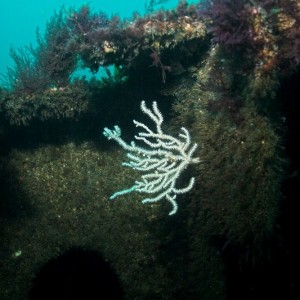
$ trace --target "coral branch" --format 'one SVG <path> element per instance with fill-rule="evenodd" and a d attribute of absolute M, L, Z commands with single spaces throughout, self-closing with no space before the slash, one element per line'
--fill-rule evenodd
<path fill-rule="evenodd" d="M 159 194 L 151 198 L 144 199 L 141 203 L 153 203 L 165 198 L 171 203 L 173 207 L 169 215 L 175 214 L 178 208 L 176 200 L 177 195 L 185 193 L 193 188 L 195 180 L 192 176 L 188 185 L 184 188 L 179 189 L 175 187 L 177 181 L 182 172 L 191 164 L 197 163 L 201 160 L 192 157 L 197 147 L 196 143 L 191 145 L 190 135 L 187 129 L 182 126 L 178 139 L 170 135 L 163 133 L 161 126 L 163 122 L 163 117 L 157 106 L 155 100 L 152 104 L 152 109 L 147 108 L 145 102 L 141 101 L 141 110 L 156 124 L 156 132 L 152 131 L 149 127 L 142 123 L 134 120 L 134 124 L 145 131 L 139 132 L 135 139 L 144 142 L 148 148 L 139 147 L 133 142 L 127 144 L 121 137 L 121 130 L 118 126 L 114 126 L 114 131 L 104 127 L 103 134 L 109 139 L 113 139 L 124 149 L 128 151 L 127 156 L 131 161 L 121 164 L 136 170 L 147 173 L 142 175 L 140 181 L 135 181 L 134 185 L 127 189 L 119 191 L 113 194 L 109 199 L 113 199 L 118 196 L 135 191 L 142 193 L 155 194 Z"/>

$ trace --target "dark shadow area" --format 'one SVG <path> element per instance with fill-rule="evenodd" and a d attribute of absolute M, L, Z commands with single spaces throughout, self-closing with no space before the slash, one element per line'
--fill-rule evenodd
<path fill-rule="evenodd" d="M 33 280 L 33 285 L 29 295 L 29 299 L 34 300 L 41 300 L 54 299 L 58 300 L 95 299 L 108 299 L 112 300 L 123 299 L 123 291 L 118 278 L 109 263 L 104 260 L 98 252 L 91 250 L 86 250 L 79 247 L 76 247 L 69 250 L 58 257 L 50 260 L 44 265 Z"/>
<path fill-rule="evenodd" d="M 85 101 L 89 102 L 87 111 L 74 117 L 63 117 L 57 118 L 53 117 L 43 121 L 34 116 L 28 124 L 19 126 L 9 124 L 9 120 L 6 119 L 4 114 L 0 112 L 0 155 L 4 155 L 9 154 L 12 148 L 23 149 L 35 149 L 47 145 L 59 146 L 71 142 L 79 144 L 89 141 L 93 141 L 97 145 L 105 148 L 108 145 L 107 140 L 102 134 L 104 127 L 112 128 L 114 125 L 118 125 L 122 130 L 122 136 L 132 138 L 132 132 L 135 132 L 135 126 L 133 123 L 133 118 L 144 122 L 145 116 L 140 109 L 140 104 L 143 99 L 150 108 L 153 101 L 157 101 L 162 114 L 166 117 L 166 123 L 170 118 L 170 113 L 173 97 L 160 95 L 158 87 L 162 84 L 160 78 L 156 79 L 152 85 L 137 76 L 139 74 L 133 74 L 132 78 L 123 84 L 118 84 L 103 88 L 99 82 L 90 82 L 89 98 Z M 146 121 L 152 125 L 150 120 Z"/>
<path fill-rule="evenodd" d="M 298 214 L 299 210 L 300 188 L 300 121 L 300 74 L 299 72 L 294 75 L 283 82 L 278 94 L 283 110 L 285 121 L 286 130 L 283 142 L 286 156 L 288 160 L 288 168 L 287 177 L 282 184 L 282 192 L 283 196 L 280 208 L 280 214 L 278 217 L 278 223 L 275 234 L 270 242 L 266 243 L 265 247 L 261 249 L 264 255 L 257 261 L 250 260 L 242 264 L 238 261 L 241 256 L 241 250 L 230 246 L 224 253 L 227 269 L 228 300 L 233 300 L 242 299 L 246 300 L 279 298 L 288 299 L 297 299 L 300 295 L 299 281 L 294 274 L 298 274 L 299 265 L 298 260 L 299 255 L 298 238 L 299 219 Z"/>
<path fill-rule="evenodd" d="M 17 218 L 15 219 L 24 217 L 29 218 L 33 213 L 33 209 L 26 199 L 26 191 L 24 190 L 23 183 L 24 177 L 16 174 L 15 170 L 7 166 L 7 162 L 5 158 L 0 160 L 0 229 L 3 222 L 3 226 L 7 220 Z"/>

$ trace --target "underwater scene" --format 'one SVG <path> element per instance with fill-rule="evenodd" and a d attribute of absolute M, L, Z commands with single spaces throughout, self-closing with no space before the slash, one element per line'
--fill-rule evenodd
<path fill-rule="evenodd" d="M 178 300 L 213 300 L 298 299 L 299 293 L 297 238 L 299 225 L 297 213 L 300 189 L 300 0 L 159 0 L 29 1 L 14 0 L 0 3 L 2 29 L 0 67 L 0 300 L 75 299 Z"/>

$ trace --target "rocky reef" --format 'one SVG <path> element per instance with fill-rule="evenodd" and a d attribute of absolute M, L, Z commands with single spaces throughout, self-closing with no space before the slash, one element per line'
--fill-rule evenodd
<path fill-rule="evenodd" d="M 299 195 L 299 125 L 300 5 L 298 0 L 213 0 L 191 5 L 182 0 L 175 9 L 167 11 L 160 10 L 141 16 L 136 14 L 129 20 L 94 12 L 87 5 L 75 10 L 60 9 L 47 24 L 44 36 L 38 35 L 38 47 L 11 51 L 16 65 L 9 70 L 0 90 L 0 222 L 1 248 L 0 299 L 26 299 L 32 284 L 31 280 L 46 262 L 77 246 L 99 252 L 112 265 L 123 287 L 125 299 L 194 299 L 211 300 L 267 298 L 277 295 L 291 296 L 295 289 L 295 279 L 291 276 L 295 254 L 293 236 L 296 227 L 295 201 Z M 108 197 L 118 188 L 128 187 L 137 175 L 135 170 L 122 168 L 123 153 L 101 135 L 105 126 L 120 125 L 126 138 L 136 133 L 131 121 L 140 117 L 139 105 L 141 100 L 157 102 L 165 118 L 166 128 L 172 133 L 185 126 L 198 146 L 196 155 L 201 162 L 186 170 L 180 180 L 184 187 L 191 176 L 195 177 L 194 189 L 177 198 L 180 208 L 175 215 L 168 217 L 169 203 L 141 204 L 142 195 L 131 193 L 111 202 Z M 71 79 L 71 75 L 79 66 L 95 73 L 102 68 L 106 69 L 104 77 Z"/>

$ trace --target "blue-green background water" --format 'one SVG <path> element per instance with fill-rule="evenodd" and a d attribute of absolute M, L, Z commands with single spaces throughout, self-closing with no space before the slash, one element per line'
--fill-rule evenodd
<path fill-rule="evenodd" d="M 27 1 L 21 0 L 0 0 L 0 18 L 1 22 L 0 39 L 0 72 L 1 74 L 5 73 L 7 68 L 12 66 L 13 62 L 9 54 L 9 50 L 11 46 L 16 47 L 21 47 L 32 44 L 34 45 L 36 41 L 36 29 L 39 28 L 43 32 L 46 23 L 53 14 L 55 10 L 59 10 L 63 6 L 67 8 L 72 7 L 79 7 L 87 3 L 96 11 L 101 10 L 109 15 L 114 14 L 119 14 L 121 17 L 130 18 L 133 12 L 145 13 L 145 0 L 93 0 L 89 1 L 77 0 L 46 0 L 42 1 L 38 0 L 31 0 Z M 170 0 L 161 6 L 167 8 L 173 8 L 178 4 L 178 0 Z M 200 2 L 195 0 L 189 0 L 188 3 L 195 3 Z M 160 8 L 160 6 L 156 6 L 155 9 Z"/>

